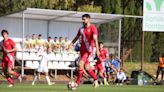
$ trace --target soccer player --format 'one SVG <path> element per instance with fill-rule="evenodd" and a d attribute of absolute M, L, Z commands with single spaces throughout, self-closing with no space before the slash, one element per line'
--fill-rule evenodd
<path fill-rule="evenodd" d="M 8 31 L 6 30 L 2 30 L 1 32 L 1 36 L 2 35 L 4 39 L 0 42 L 0 46 L 3 52 L 2 63 L 2 65 L 3 71 L 7 80 L 9 84 L 8 87 L 12 87 L 14 86 L 14 82 L 11 76 L 9 75 L 12 75 L 17 78 L 18 78 L 21 83 L 22 79 L 20 75 L 20 74 L 17 73 L 12 70 L 13 69 L 12 65 L 14 61 L 14 52 L 16 51 L 16 47 L 14 41 L 8 37 Z"/>
<path fill-rule="evenodd" d="M 78 71 L 77 80 L 76 79 L 77 87 L 80 83 L 80 81 L 84 72 L 84 66 L 87 71 L 90 76 L 91 74 L 91 76 L 94 80 L 94 86 L 95 88 L 99 86 L 96 75 L 95 74 L 91 68 L 90 67 L 88 59 L 92 54 L 94 46 L 94 43 L 95 41 L 96 49 L 97 56 L 99 56 L 99 52 L 98 41 L 97 36 L 98 38 L 97 29 L 94 25 L 93 26 L 90 22 L 90 16 L 89 14 L 86 14 L 82 15 L 82 20 L 83 26 L 79 28 L 78 32 L 76 36 L 73 40 L 70 45 L 73 45 L 80 37 L 80 36 L 82 37 L 80 50 L 80 59 L 78 67 Z"/>
<path fill-rule="evenodd" d="M 104 47 L 103 42 L 101 42 L 99 43 L 100 51 L 99 49 L 100 54 L 96 63 L 96 67 L 95 67 L 98 72 L 99 72 L 99 76 L 103 79 L 104 83 L 104 85 L 108 85 L 108 83 L 104 75 L 105 71 L 105 64 L 106 58 L 108 55 L 107 51 L 104 49 Z"/>
<path fill-rule="evenodd" d="M 32 85 L 35 85 L 35 82 L 38 78 L 40 74 L 41 73 L 45 73 L 45 78 L 48 84 L 48 85 L 52 85 L 55 83 L 50 82 L 50 79 L 48 75 L 48 54 L 52 53 L 51 52 L 51 49 L 49 48 L 47 48 L 47 51 L 42 53 L 43 54 L 39 56 L 42 56 L 42 58 L 40 62 L 39 68 L 38 69 L 37 74 L 34 78 L 33 83 L 32 81 Z"/>

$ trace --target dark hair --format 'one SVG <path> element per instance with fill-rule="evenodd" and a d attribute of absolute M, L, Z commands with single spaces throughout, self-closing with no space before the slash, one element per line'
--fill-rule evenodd
<path fill-rule="evenodd" d="M 162 55 L 160 56 L 164 57 L 164 52 L 160 54 Z"/>
<path fill-rule="evenodd" d="M 50 35 L 48 38 L 49 39 L 51 39 Z"/>
<path fill-rule="evenodd" d="M 99 47 L 101 43 L 102 45 L 103 43 L 104 42 L 99 42 Z"/>
<path fill-rule="evenodd" d="M 84 14 L 83 16 L 82 14 L 82 19 L 83 17 L 90 18 L 91 18 L 89 14 Z"/>
<path fill-rule="evenodd" d="M 1 31 L 1 33 L 2 37 L 4 33 L 7 33 L 8 35 L 8 31 L 4 29 Z"/>
<path fill-rule="evenodd" d="M 42 36 L 40 33 L 38 36 Z"/>

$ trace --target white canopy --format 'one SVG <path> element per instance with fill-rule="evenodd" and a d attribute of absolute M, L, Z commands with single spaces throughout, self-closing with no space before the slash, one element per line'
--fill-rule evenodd
<path fill-rule="evenodd" d="M 105 23 L 110 21 L 122 19 L 121 18 L 124 16 L 120 15 L 112 14 L 98 13 L 94 13 L 82 12 L 72 11 L 56 10 L 41 9 L 33 8 L 27 8 L 26 10 L 22 11 L 12 14 L 11 14 L 5 17 L 18 18 L 22 18 L 22 12 L 24 12 L 25 16 L 25 18 L 30 19 L 44 20 L 51 21 L 59 21 L 74 22 L 81 22 L 81 16 L 86 13 L 90 14 L 91 18 L 91 22 L 95 24 L 100 23 Z"/>

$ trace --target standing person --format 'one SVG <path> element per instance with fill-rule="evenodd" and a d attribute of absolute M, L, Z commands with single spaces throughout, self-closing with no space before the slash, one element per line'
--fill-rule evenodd
<path fill-rule="evenodd" d="M 86 14 L 82 15 L 82 20 L 83 26 L 79 28 L 79 30 L 76 36 L 73 40 L 70 45 L 72 45 L 78 40 L 80 36 L 82 37 L 80 50 L 80 59 L 78 67 L 78 71 L 77 80 L 76 79 L 77 87 L 80 83 L 80 81 L 84 72 L 84 66 L 87 71 L 90 76 L 91 74 L 91 76 L 94 80 L 94 86 L 95 88 L 99 86 L 97 78 L 95 74 L 91 68 L 90 68 L 88 59 L 92 54 L 94 46 L 94 41 L 96 45 L 96 50 L 97 56 L 99 56 L 99 52 L 98 41 L 97 36 L 98 38 L 97 28 L 93 25 L 90 23 L 90 16 L 89 14 Z"/>
<path fill-rule="evenodd" d="M 159 58 L 159 62 L 157 71 L 156 75 L 156 79 L 158 79 L 158 77 L 161 70 L 161 82 L 163 80 L 164 72 L 164 53 L 162 54 L 161 54 Z"/>
<path fill-rule="evenodd" d="M 49 86 L 50 85 L 55 84 L 51 82 L 50 83 L 50 79 L 48 75 L 48 54 L 52 53 L 51 52 L 51 48 L 47 48 L 47 51 L 42 53 L 43 54 L 39 56 L 42 56 L 42 58 L 40 62 L 40 63 L 36 76 L 35 76 L 33 81 L 32 84 L 33 85 L 35 85 L 35 82 L 38 78 L 40 74 L 40 73 L 44 73 L 45 74 L 45 78 Z"/>
<path fill-rule="evenodd" d="M 7 36 L 9 35 L 7 30 L 2 30 L 1 32 L 1 36 L 2 35 L 4 39 L 1 41 L 0 45 L 3 52 L 2 63 L 2 65 L 3 71 L 7 80 L 9 84 L 8 87 L 12 87 L 14 86 L 14 82 L 11 76 L 9 75 L 12 75 L 17 78 L 18 78 L 21 83 L 22 80 L 20 74 L 17 73 L 12 70 L 13 69 L 12 65 L 14 61 L 14 52 L 16 51 L 16 47 L 14 41 Z"/>
<path fill-rule="evenodd" d="M 98 61 L 96 63 L 96 70 L 98 71 L 99 75 L 103 80 L 104 81 L 104 85 L 108 85 L 108 83 L 104 75 L 105 75 L 105 64 L 106 58 L 108 55 L 107 51 L 104 49 L 104 47 L 103 42 L 101 42 L 99 43 L 100 51 L 99 49 L 100 55 L 98 58 Z"/>

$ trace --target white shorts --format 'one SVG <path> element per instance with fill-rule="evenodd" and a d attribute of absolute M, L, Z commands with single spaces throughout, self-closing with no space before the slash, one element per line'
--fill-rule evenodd
<path fill-rule="evenodd" d="M 48 72 L 48 67 L 46 66 L 47 67 L 43 66 L 39 66 L 38 71 L 38 72 L 42 72 L 43 73 Z"/>

